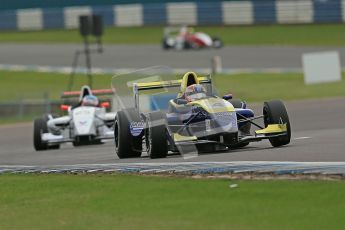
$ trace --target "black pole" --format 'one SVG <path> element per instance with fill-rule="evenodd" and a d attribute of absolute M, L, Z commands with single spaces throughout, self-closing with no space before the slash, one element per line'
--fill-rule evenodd
<path fill-rule="evenodd" d="M 70 91 L 72 90 L 74 83 L 74 78 L 76 70 L 78 64 L 78 60 L 81 53 L 82 55 L 82 52 L 78 50 L 77 50 L 74 55 L 74 58 L 72 66 L 72 70 L 69 80 L 68 89 L 66 90 Z"/>
<path fill-rule="evenodd" d="M 91 60 L 90 55 L 89 44 L 87 36 L 84 36 L 85 53 L 86 58 L 87 74 L 89 83 L 89 87 L 92 88 L 92 82 L 91 65 Z"/>

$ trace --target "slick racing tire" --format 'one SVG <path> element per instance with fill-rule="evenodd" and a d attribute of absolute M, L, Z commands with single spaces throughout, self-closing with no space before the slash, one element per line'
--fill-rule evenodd
<path fill-rule="evenodd" d="M 282 123 L 287 125 L 287 134 L 283 136 L 269 138 L 270 143 L 273 147 L 277 147 L 289 144 L 290 143 L 291 135 L 291 129 L 288 115 L 287 111 L 283 102 L 279 100 L 274 100 L 266 102 L 265 102 L 263 107 L 264 123 L 266 128 L 269 124 L 278 124 Z"/>
<path fill-rule="evenodd" d="M 115 118 L 114 125 L 115 149 L 116 154 L 120 159 L 127 158 L 140 157 L 142 153 L 142 141 L 143 131 L 138 134 L 134 134 L 135 136 L 131 133 L 131 122 L 142 122 L 139 112 L 135 109 L 127 109 L 118 112 Z"/>
<path fill-rule="evenodd" d="M 223 43 L 222 40 L 216 37 L 212 38 L 213 43 L 212 44 L 213 48 L 219 49 L 223 47 Z"/>
<path fill-rule="evenodd" d="M 167 50 L 171 48 L 168 44 L 167 41 L 166 37 L 165 39 L 164 37 L 162 40 L 162 48 L 165 50 Z"/>
<path fill-rule="evenodd" d="M 191 44 L 187 41 L 186 40 L 183 44 L 183 49 L 191 49 L 192 48 Z"/>
<path fill-rule="evenodd" d="M 231 99 L 227 101 L 230 102 L 234 107 L 235 108 L 242 108 L 242 101 L 239 99 Z"/>
<path fill-rule="evenodd" d="M 34 147 L 36 151 L 40 151 L 47 150 L 48 148 L 48 144 L 42 140 L 42 139 L 41 135 L 48 132 L 47 123 L 46 119 L 42 118 L 38 118 L 34 120 L 34 126 L 33 141 Z"/>
<path fill-rule="evenodd" d="M 147 117 L 147 126 L 145 136 L 147 151 L 149 157 L 153 159 L 154 158 L 163 158 L 167 156 L 168 148 L 167 140 L 166 119 L 165 114 L 159 111 L 149 113 Z"/>
<path fill-rule="evenodd" d="M 60 147 L 60 145 L 58 144 L 50 146 L 45 142 L 42 140 L 41 135 L 44 133 L 48 133 L 48 128 L 47 126 L 48 116 L 46 115 L 41 118 L 38 118 L 34 120 L 34 132 L 33 137 L 34 147 L 36 151 L 40 151 L 52 149 L 59 149 Z"/>

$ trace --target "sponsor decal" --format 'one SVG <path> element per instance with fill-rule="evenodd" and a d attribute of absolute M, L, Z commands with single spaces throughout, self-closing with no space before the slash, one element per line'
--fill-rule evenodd
<path fill-rule="evenodd" d="M 237 127 L 237 120 L 236 113 L 226 112 L 215 113 L 215 119 L 216 119 L 218 124 L 222 126 L 232 125 L 230 126 L 232 127 Z"/>
<path fill-rule="evenodd" d="M 145 122 L 143 121 L 138 122 L 132 121 L 130 124 L 130 131 L 132 136 L 139 136 L 144 128 L 145 128 Z"/>
<path fill-rule="evenodd" d="M 79 121 L 79 123 L 82 127 L 83 126 L 87 124 L 87 121 Z"/>

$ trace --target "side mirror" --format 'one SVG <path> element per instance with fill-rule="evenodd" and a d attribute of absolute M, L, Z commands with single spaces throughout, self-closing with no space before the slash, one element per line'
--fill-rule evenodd
<path fill-rule="evenodd" d="M 176 100 L 177 104 L 187 104 L 188 102 L 186 99 L 182 99 L 180 98 Z"/>
<path fill-rule="evenodd" d="M 233 98 L 233 95 L 231 94 L 226 94 L 228 95 L 224 95 L 223 98 L 225 100 L 229 100 Z"/>
<path fill-rule="evenodd" d="M 110 107 L 110 103 L 108 102 L 103 102 L 102 104 L 101 102 L 101 107 L 104 108 L 109 108 Z"/>
<path fill-rule="evenodd" d="M 61 105 L 60 108 L 62 111 L 68 111 L 68 110 L 70 106 L 68 105 Z"/>

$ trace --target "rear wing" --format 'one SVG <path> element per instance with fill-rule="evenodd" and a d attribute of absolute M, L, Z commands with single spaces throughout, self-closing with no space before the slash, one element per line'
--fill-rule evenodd
<path fill-rule="evenodd" d="M 179 79 L 181 80 L 160 81 L 143 83 L 134 83 L 127 86 L 132 87 L 133 87 L 134 98 L 135 104 L 135 108 L 139 109 L 139 91 L 151 90 L 154 89 L 173 88 L 181 87 L 182 82 L 183 84 L 183 79 Z M 211 87 L 206 87 L 212 91 L 212 82 L 212 81 L 210 77 L 197 77 L 199 84 L 207 84 L 211 85 Z"/>
<path fill-rule="evenodd" d="M 143 83 L 134 83 L 130 85 L 129 86 L 129 87 L 133 87 L 133 90 L 135 94 L 139 91 L 155 89 L 168 88 L 176 87 L 180 87 L 183 80 L 181 78 L 180 80 L 162 81 L 153 82 Z M 198 77 L 199 83 L 201 84 L 212 83 L 210 78 L 208 77 Z"/>
<path fill-rule="evenodd" d="M 113 95 L 114 91 L 111 89 L 100 89 L 96 90 L 91 90 L 92 95 L 98 96 L 109 95 Z M 81 91 L 66 91 L 62 93 L 61 98 L 64 99 L 71 98 L 75 98 L 80 97 L 81 93 Z"/>

